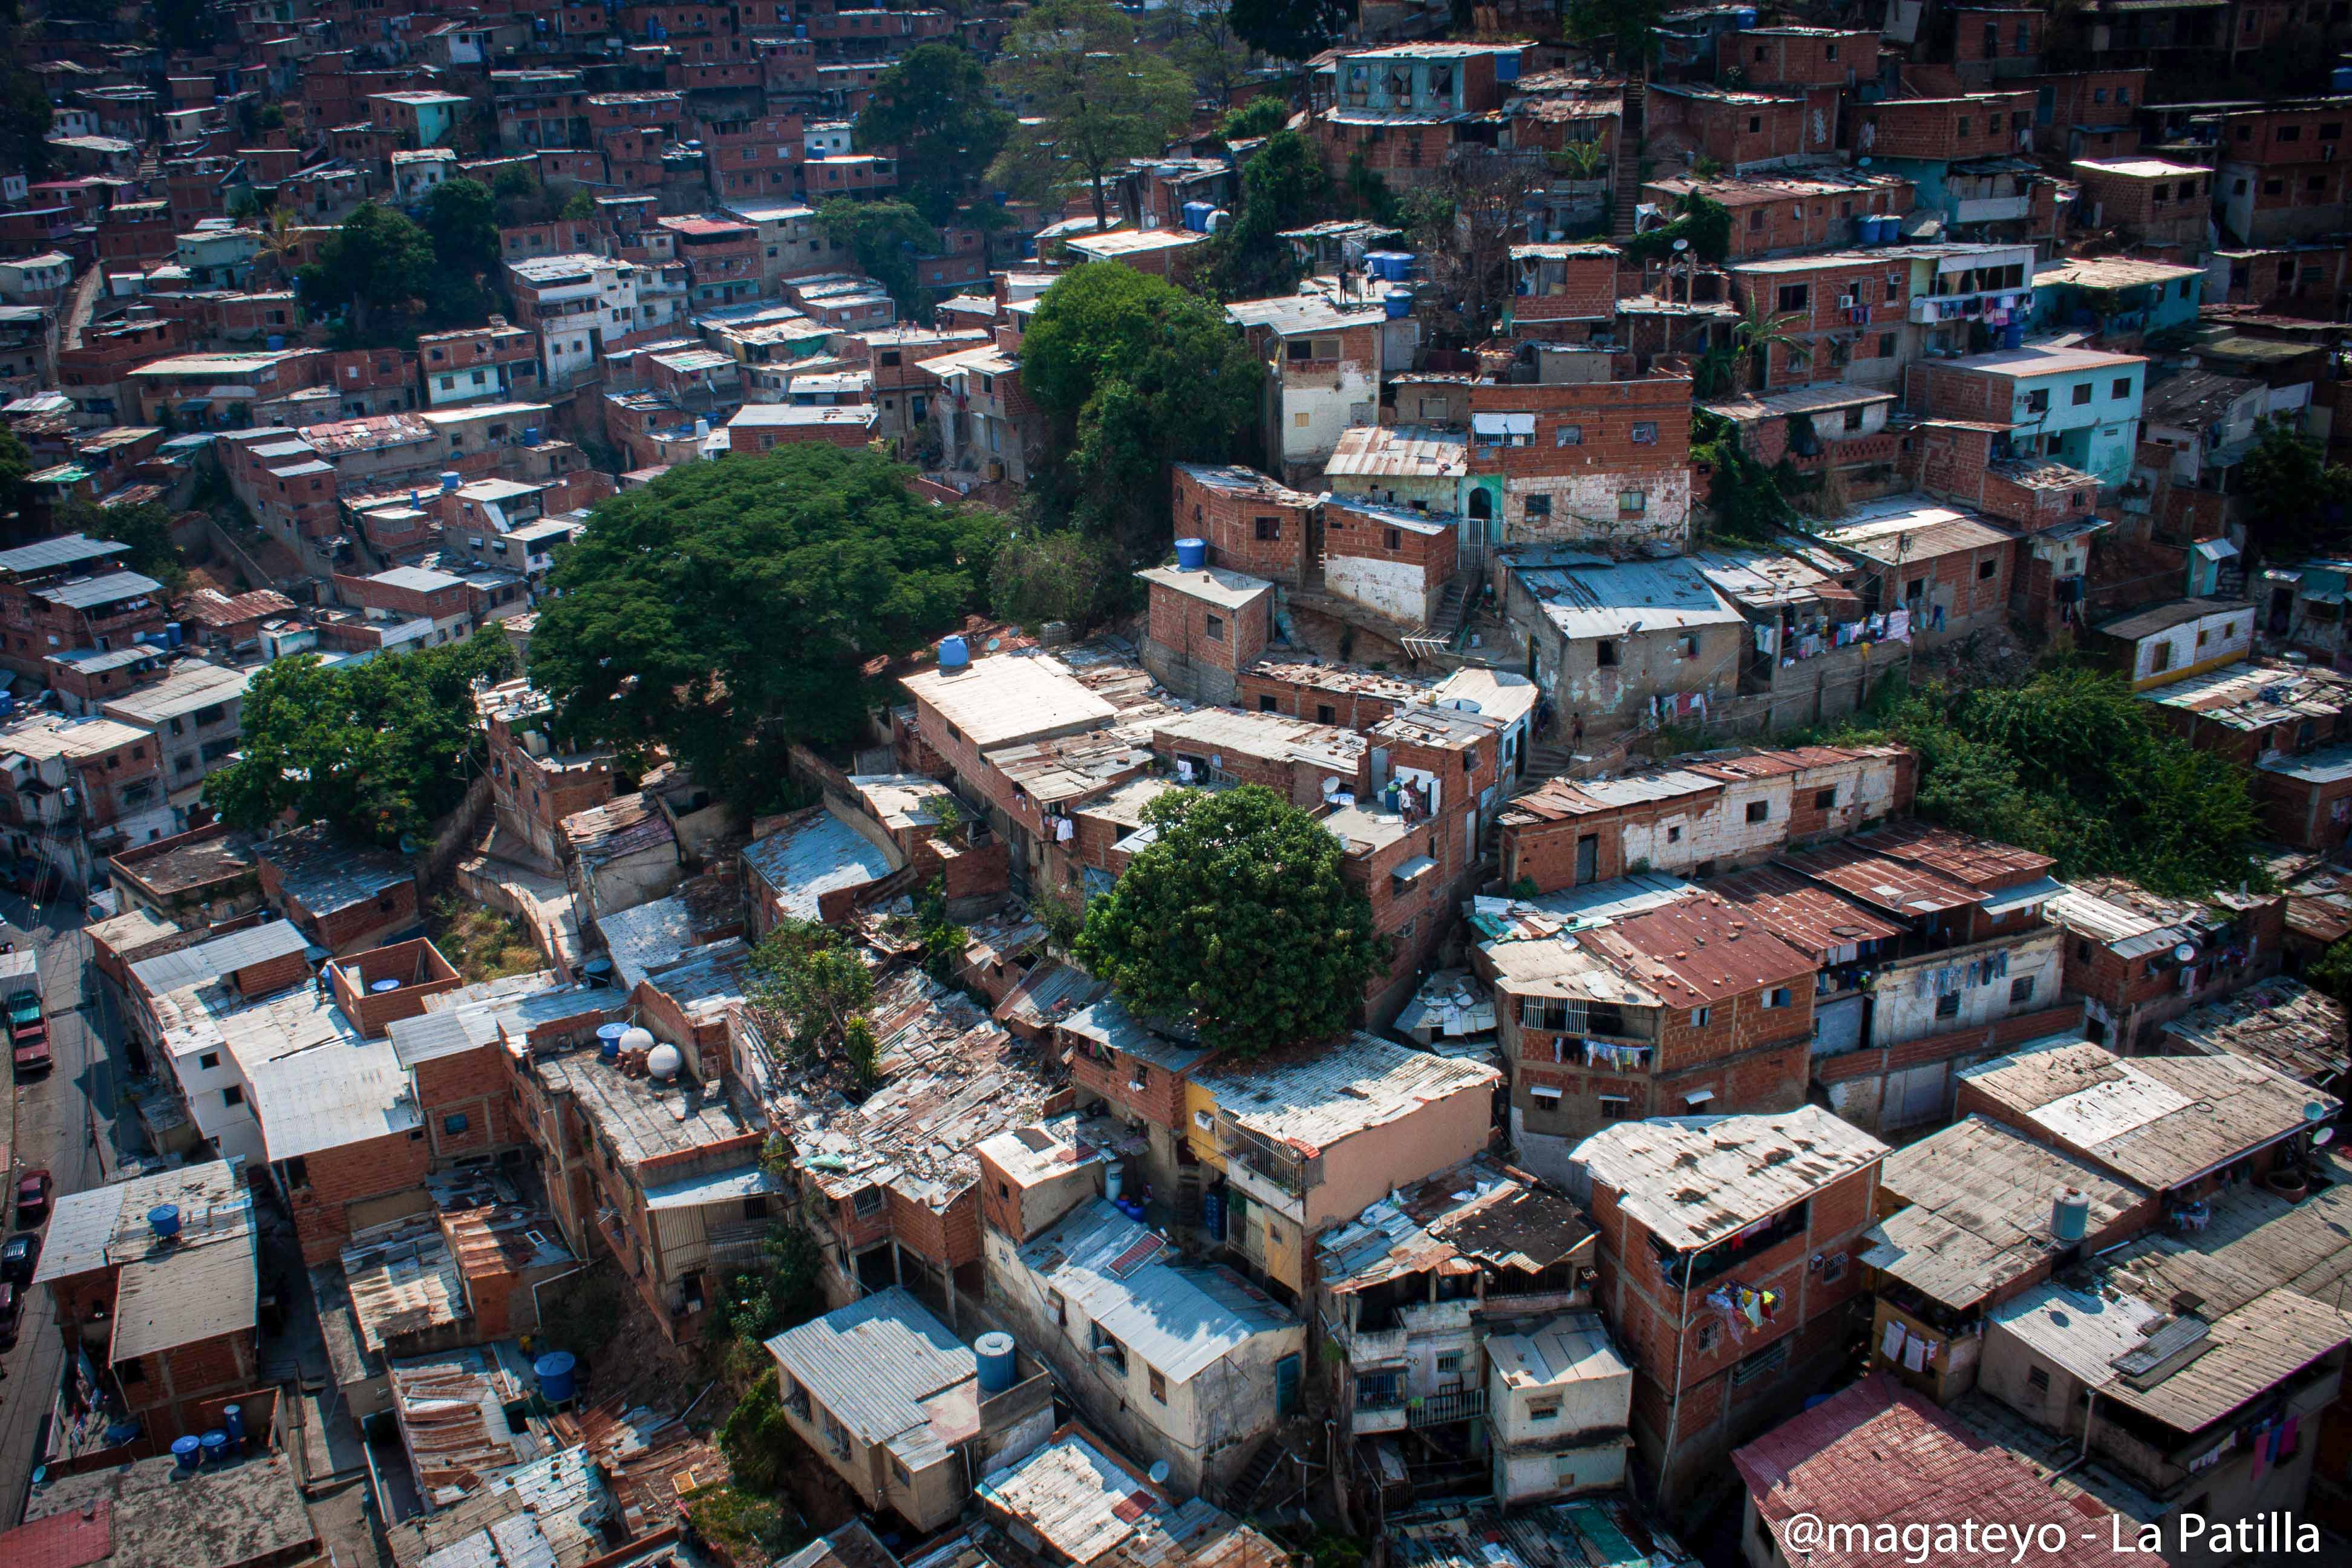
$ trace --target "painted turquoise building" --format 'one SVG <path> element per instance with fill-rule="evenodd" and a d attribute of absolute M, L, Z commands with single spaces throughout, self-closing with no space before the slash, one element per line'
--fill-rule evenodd
<path fill-rule="evenodd" d="M 2007 444 L 2012 456 L 2048 458 L 2095 476 L 2103 487 L 2122 485 L 2128 479 L 2142 414 L 2147 361 L 2139 355 L 2031 342 L 2020 347 L 1923 365 L 1930 413 L 1942 417 L 1980 418 L 2011 425 Z"/>
<path fill-rule="evenodd" d="M 2171 329 L 2196 325 L 2206 275 L 2201 269 L 2129 258 L 2072 258 L 2046 265 L 2035 273 L 2032 331 L 2089 332 L 2112 344 L 2119 340 L 2137 341 Z"/>

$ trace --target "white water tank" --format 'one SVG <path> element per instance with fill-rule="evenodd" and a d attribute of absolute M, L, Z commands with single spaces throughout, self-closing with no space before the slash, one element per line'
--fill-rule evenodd
<path fill-rule="evenodd" d="M 655 1079 L 665 1081 L 674 1079 L 681 1068 L 683 1061 L 682 1055 L 675 1046 L 664 1043 L 653 1047 L 647 1058 L 648 1071 Z"/>

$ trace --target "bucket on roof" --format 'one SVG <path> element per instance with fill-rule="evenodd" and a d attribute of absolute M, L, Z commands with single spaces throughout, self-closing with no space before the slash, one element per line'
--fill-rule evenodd
<path fill-rule="evenodd" d="M 228 1451 L 228 1436 L 225 1430 L 215 1428 L 203 1433 L 200 1442 L 202 1458 L 206 1465 L 216 1466 L 226 1461 Z"/>
<path fill-rule="evenodd" d="M 601 1025 L 596 1031 L 601 1059 L 609 1062 L 617 1061 L 620 1054 L 622 1037 L 631 1026 L 618 1021 Z"/>
<path fill-rule="evenodd" d="M 178 1468 L 183 1471 L 194 1471 L 200 1463 L 201 1441 L 196 1436 L 184 1436 L 174 1440 L 171 1447 Z"/>
<path fill-rule="evenodd" d="M 156 1237 L 168 1240 L 176 1237 L 182 1226 L 182 1215 L 177 1205 L 164 1204 L 150 1208 L 146 1216 L 152 1231 Z"/>

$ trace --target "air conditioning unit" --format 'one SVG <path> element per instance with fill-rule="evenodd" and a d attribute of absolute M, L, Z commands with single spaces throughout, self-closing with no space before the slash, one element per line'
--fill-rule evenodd
<path fill-rule="evenodd" d="M 1856 302 L 1856 297 L 1852 294 L 1839 296 L 1839 309 L 1849 310 L 1854 309 Z"/>

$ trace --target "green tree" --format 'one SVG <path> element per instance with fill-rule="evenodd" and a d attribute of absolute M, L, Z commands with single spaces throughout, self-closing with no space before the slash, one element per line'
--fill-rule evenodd
<path fill-rule="evenodd" d="M 973 180 L 997 158 L 1016 121 L 993 102 L 984 68 L 969 51 L 950 44 L 926 43 L 908 52 L 881 75 L 856 122 L 856 132 L 860 148 L 896 150 L 901 190 L 932 224 L 948 221 Z"/>
<path fill-rule="evenodd" d="M 1265 138 L 1284 128 L 1293 111 L 1289 104 L 1276 96 L 1260 95 L 1243 105 L 1228 111 L 1219 123 L 1218 134 L 1228 142 Z"/>
<path fill-rule="evenodd" d="M 2342 938 L 2335 942 L 2310 966 L 2303 977 L 2306 984 L 2342 1003 L 2352 1005 L 2352 938 Z"/>
<path fill-rule="evenodd" d="M 997 552 L 988 584 L 990 609 L 996 616 L 1033 628 L 1050 621 L 1066 621 L 1076 630 L 1093 623 L 1117 567 L 1101 542 L 1071 530 L 1051 531 L 1034 527 L 1016 531 Z"/>
<path fill-rule="evenodd" d="M 1193 89 L 1185 74 L 1162 58 L 1138 47 L 1134 22 L 1105 0 L 1041 0 L 1020 16 L 996 67 L 1000 89 L 1039 125 L 1009 142 L 992 169 L 997 184 L 1043 199 L 1078 181 L 1088 184 L 1097 224 L 1109 223 L 1103 184 L 1107 173 L 1128 158 L 1158 154 L 1191 115 Z"/>
<path fill-rule="evenodd" d="M 1255 407 L 1262 371 L 1217 307 L 1162 279 L 1114 262 L 1094 262 L 1068 270 L 1041 299 L 1023 343 L 1023 384 L 1055 423 L 1052 448 L 1068 454 L 1052 479 L 1058 504 L 1098 532 L 1114 532 L 1132 547 L 1156 554 L 1169 536 L 1165 465 L 1173 461 L 1221 461 L 1230 458 Z"/>
<path fill-rule="evenodd" d="M 1720 263 L 1728 258 L 1731 236 L 1730 209 L 1696 191 L 1687 193 L 1677 205 L 1675 217 L 1623 243 L 1626 255 L 1640 259 L 1663 259 L 1674 255 L 1673 242 L 1678 238 L 1689 240 L 1689 253 L 1703 260 Z"/>
<path fill-rule="evenodd" d="M 900 654 L 955 626 L 972 607 L 1005 526 L 1001 515 L 979 508 L 944 509 L 908 492 L 909 471 L 871 452 L 806 444 L 763 455 L 680 466 L 650 485 L 604 500 L 554 569 L 559 595 L 543 605 L 530 644 L 531 678 L 560 708 L 559 728 L 572 740 L 608 743 L 637 756 L 662 746 L 717 788 L 740 790 L 747 802 L 773 788 L 756 742 L 766 732 L 821 743 L 848 738 L 866 712 L 861 669 L 874 657 Z"/>
<path fill-rule="evenodd" d="M 320 312 L 348 311 L 348 335 L 357 346 L 375 347 L 394 342 L 409 331 L 412 315 L 436 289 L 436 262 L 433 242 L 426 231 L 398 211 L 373 202 L 362 205 L 320 248 L 320 259 L 299 269 L 300 286 L 306 309 Z"/>
<path fill-rule="evenodd" d="M 751 963 L 755 977 L 752 1002 L 790 1031 L 794 1052 L 804 1061 L 813 1062 L 830 1053 L 840 1053 L 854 1025 L 862 1020 L 873 996 L 872 977 L 854 946 L 839 930 L 817 922 L 789 917 L 781 920 L 751 952 Z"/>
<path fill-rule="evenodd" d="M 496 199 L 490 187 L 470 178 L 460 177 L 443 182 L 433 190 L 426 200 L 424 223 L 439 266 L 461 268 L 475 275 L 496 270 L 501 264 L 496 217 Z"/>
<path fill-rule="evenodd" d="M 54 123 L 54 109 L 41 78 L 14 65 L 7 68 L 5 89 L 0 89 L 0 147 L 6 148 L 10 161 L 34 182 L 47 178 L 51 164 L 51 152 L 46 139 Z"/>
<path fill-rule="evenodd" d="M 2254 447 L 2242 460 L 2234 489 L 2245 498 L 2251 552 L 2260 560 L 2284 561 L 2308 552 L 2341 534 L 2347 501 L 2352 501 L 2352 470 L 2326 463 L 2324 445 L 2285 423 L 2266 424 Z"/>
<path fill-rule="evenodd" d="M 1171 8 L 1175 14 L 1165 46 L 1171 60 L 1190 75 L 1200 96 L 1214 104 L 1228 103 L 1248 75 L 1253 49 L 1234 26 L 1232 0 L 1188 0 L 1183 6 Z"/>
<path fill-rule="evenodd" d="M 565 222 L 583 222 L 593 219 L 596 215 L 595 198 L 585 189 L 575 189 L 566 196 L 556 216 Z"/>
<path fill-rule="evenodd" d="M 1297 288 L 1299 268 L 1290 244 L 1279 237 L 1283 229 L 1305 226 L 1318 218 L 1326 203 L 1330 184 L 1315 146 L 1297 131 L 1284 129 L 1274 132 L 1241 166 L 1241 209 L 1213 241 L 1213 268 L 1219 294 L 1229 300 L 1254 300 L 1290 293 Z"/>
<path fill-rule="evenodd" d="M 920 284 L 917 257 L 938 253 L 941 241 L 937 230 L 912 204 L 898 200 L 861 201 L 835 196 L 819 208 L 819 217 L 831 239 L 850 246 L 863 269 L 883 284 L 905 315 L 928 318 L 933 293 Z"/>
<path fill-rule="evenodd" d="M 1255 48 L 1282 59 L 1296 61 L 1309 58 L 1338 41 L 1355 19 L 1359 9 L 1355 0 L 1232 0 L 1232 25 L 1235 32 Z"/>
<path fill-rule="evenodd" d="M 15 511 L 22 509 L 30 498 L 30 489 L 26 481 L 30 473 L 36 470 L 37 465 L 29 449 L 13 429 L 0 426 L 0 510 Z"/>
<path fill-rule="evenodd" d="M 176 595 L 185 584 L 187 574 L 184 560 L 171 536 L 175 514 L 172 509 L 155 501 L 105 509 L 86 501 L 77 501 L 58 510 L 55 525 L 59 533 L 81 532 L 90 537 L 113 540 L 131 546 L 125 565 L 161 583 L 168 595 Z"/>
<path fill-rule="evenodd" d="M 2144 702 L 2116 676 L 2058 660 L 2016 686 L 1926 689 L 1895 696 L 1881 734 L 1913 746 L 1922 756 L 1916 809 L 1927 818 L 2053 856 L 2063 877 L 2109 874 L 2129 878 L 2158 892 L 2193 897 L 2263 878 L 2250 854 L 2259 822 L 2244 770 L 2159 728 Z"/>
<path fill-rule="evenodd" d="M 392 847 L 405 834 L 421 834 L 458 805 L 487 758 L 471 694 L 476 678 L 501 678 L 512 668 L 512 657 L 503 632 L 492 626 L 462 642 L 405 654 L 383 655 L 355 667 L 327 668 L 309 655 L 275 661 L 256 673 L 240 709 L 243 734 L 239 758 L 205 780 L 205 799 L 234 827 L 258 833 L 290 813 L 299 821 L 325 819 L 347 834 Z"/>
<path fill-rule="evenodd" d="M 1565 12 L 1569 36 L 1587 44 L 1609 39 L 1613 56 L 1621 66 L 1633 68 L 1655 58 L 1657 44 L 1655 28 L 1667 8 L 1663 0 L 1568 0 Z"/>
<path fill-rule="evenodd" d="M 1159 838 L 1137 855 L 1110 892 L 1093 900 L 1076 952 L 1080 961 L 1140 1013 L 1189 1020 L 1204 1046 L 1248 1056 L 1338 1034 L 1360 1016 L 1364 986 L 1385 961 L 1367 897 L 1344 876 L 1341 843 L 1318 823 L 1270 789 L 1249 785 L 1216 794 L 1174 790 L 1148 804 L 1144 815 Z"/>

